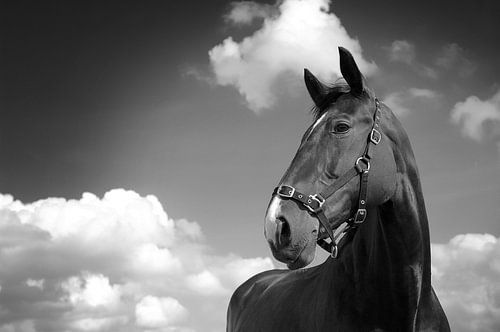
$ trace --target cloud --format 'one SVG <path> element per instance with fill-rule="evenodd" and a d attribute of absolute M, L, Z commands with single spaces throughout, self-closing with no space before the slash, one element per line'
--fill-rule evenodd
<path fill-rule="evenodd" d="M 406 40 L 395 40 L 388 46 L 384 46 L 383 49 L 385 49 L 388 54 L 390 61 L 403 63 L 411 67 L 414 71 L 423 76 L 434 79 L 438 77 L 436 70 L 429 66 L 425 65 L 421 63 L 416 60 L 416 49 L 414 44 Z"/>
<path fill-rule="evenodd" d="M 435 61 L 436 66 L 443 68 L 447 70 L 452 70 L 456 69 L 461 77 L 467 77 L 473 74 L 477 67 L 477 65 L 468 58 L 464 49 L 455 43 L 451 43 L 443 46 L 442 50 L 438 56 Z"/>
<path fill-rule="evenodd" d="M 225 16 L 225 20 L 230 23 L 237 25 L 247 25 L 251 24 L 255 20 L 261 18 L 266 18 L 271 16 L 275 11 L 276 13 L 275 7 L 267 4 L 262 4 L 251 1 L 241 1 L 237 2 L 231 2 L 231 10 Z"/>
<path fill-rule="evenodd" d="M 364 75 L 371 75 L 377 68 L 375 64 L 366 60 L 363 56 L 361 47 L 357 39 L 351 37 L 334 13 L 329 13 L 330 0 L 283 0 L 275 10 L 270 10 L 268 6 L 248 1 L 234 3 L 231 11 L 228 15 L 230 21 L 236 23 L 247 23 L 258 17 L 264 18 L 261 28 L 237 43 L 231 35 L 208 52 L 216 83 L 223 86 L 234 86 L 245 99 L 249 107 L 256 112 L 271 108 L 276 101 L 276 87 L 283 84 L 283 74 L 289 74 L 301 77 L 305 67 L 309 68 L 323 80 L 331 81 L 341 75 L 338 66 L 338 46 L 343 46 L 351 51 Z"/>
<path fill-rule="evenodd" d="M 465 234 L 455 236 L 446 244 L 432 244 L 432 277 L 433 285 L 450 322 L 453 331 L 463 332 L 484 331 L 500 331 L 500 239 L 490 234 Z"/>
<path fill-rule="evenodd" d="M 0 195 L 0 332 L 93 331 L 219 331 L 224 329 L 226 308 L 231 292 L 247 278 L 261 271 L 274 268 L 270 258 L 242 258 L 233 254 L 221 256 L 210 254 L 210 247 L 204 242 L 201 228 L 197 223 L 169 218 L 163 207 L 153 195 L 142 196 L 132 191 L 118 189 L 107 192 L 102 199 L 86 192 L 79 201 L 51 197 L 27 205 L 15 200 L 9 195 Z M 455 331 L 495 331 L 499 330 L 500 304 L 500 239 L 490 234 L 466 234 L 454 237 L 448 244 L 432 244 L 432 262 L 433 284 Z M 410 89 L 406 93 L 415 96 L 433 97 L 432 90 Z"/>
<path fill-rule="evenodd" d="M 388 46 L 382 46 L 387 53 L 390 61 L 402 63 L 407 65 L 413 69 L 419 75 L 433 79 L 437 79 L 445 72 L 458 73 L 458 77 L 465 78 L 473 74 L 478 66 L 466 56 L 466 52 L 462 47 L 455 43 L 444 44 L 436 57 L 432 61 L 434 65 L 427 65 L 422 63 L 417 60 L 417 53 L 415 44 L 406 40 L 395 40 Z"/>
<path fill-rule="evenodd" d="M 80 303 L 92 307 L 112 307 L 119 303 L 121 294 L 120 288 L 116 285 L 112 286 L 109 281 L 109 279 L 101 274 L 96 275 L 85 273 L 80 277 L 71 277 L 61 283 L 61 287 L 66 293 L 67 299 L 74 305 Z"/>
<path fill-rule="evenodd" d="M 222 286 L 221 282 L 211 271 L 206 270 L 198 274 L 189 276 L 186 282 L 189 288 L 194 291 L 200 294 L 205 295 L 211 295 L 224 294 L 230 292 Z"/>
<path fill-rule="evenodd" d="M 493 96 L 485 100 L 484 101 L 475 96 L 469 96 L 465 101 L 456 103 L 451 112 L 451 122 L 459 126 L 463 135 L 474 140 L 479 142 L 486 138 L 498 139 L 500 132 L 500 88 Z"/>
<path fill-rule="evenodd" d="M 411 97 L 418 98 L 425 98 L 432 99 L 437 97 L 439 95 L 434 91 L 429 89 L 417 88 L 410 88 L 408 91 L 408 92 Z"/>
<path fill-rule="evenodd" d="M 390 61 L 406 63 L 406 64 L 411 65 L 415 62 L 416 54 L 415 50 L 415 46 L 411 43 L 405 40 L 394 40 L 391 45 L 385 48 L 388 52 Z"/>
<path fill-rule="evenodd" d="M 231 292 L 244 280 L 261 271 L 274 268 L 270 258 L 244 258 L 231 254 L 222 256 L 211 254 L 211 249 L 205 242 L 200 225 L 184 219 L 172 220 L 154 195 L 142 196 L 132 191 L 117 189 L 108 192 L 101 198 L 85 192 L 80 199 L 46 198 L 27 205 L 8 195 L 0 195 L 0 332 L 9 331 L 140 331 L 160 328 L 166 331 L 206 331 L 224 329 L 225 313 Z"/>
<path fill-rule="evenodd" d="M 125 325 L 129 321 L 128 317 L 124 316 L 117 316 L 119 317 L 103 318 L 85 318 L 79 319 L 71 323 L 71 327 L 75 330 L 82 331 L 113 331 L 113 328 L 117 326 L 121 326 Z"/>
<path fill-rule="evenodd" d="M 171 326 L 180 322 L 186 319 L 188 312 L 176 299 L 170 297 L 160 298 L 152 296 L 146 296 L 138 302 L 135 308 L 135 313 L 137 325 L 141 327 L 152 328 L 159 328 Z"/>
<path fill-rule="evenodd" d="M 417 88 L 411 88 L 406 90 L 394 92 L 384 97 L 383 102 L 391 108 L 393 112 L 399 116 L 404 116 L 408 114 L 413 110 L 421 108 L 427 104 L 431 101 L 436 101 L 439 96 L 435 91 L 427 89 Z"/>
<path fill-rule="evenodd" d="M 45 279 L 36 280 L 32 279 L 28 279 L 27 278 L 26 283 L 29 287 L 35 287 L 41 289 L 39 290 L 43 290 L 44 286 Z"/>
<path fill-rule="evenodd" d="M 205 83 L 210 86 L 216 86 L 215 80 L 211 72 L 209 72 L 208 68 L 203 68 L 189 64 L 183 64 L 179 69 L 180 75 L 185 78 L 193 78 L 198 81 Z"/>
<path fill-rule="evenodd" d="M 34 327 L 34 325 L 33 321 L 29 320 L 25 320 L 25 321 L 18 322 L 10 324 L 5 324 L 0 327 L 0 332 L 37 332 Z"/>

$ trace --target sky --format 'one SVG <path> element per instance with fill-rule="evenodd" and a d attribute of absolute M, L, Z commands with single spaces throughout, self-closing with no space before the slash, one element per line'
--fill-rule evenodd
<path fill-rule="evenodd" d="M 309 0 L 257 1 L 94 1 L 76 2 L 54 1 L 0 2 L 0 219 L 0 331 L 224 331 L 227 301 L 237 285 L 259 271 L 284 266 L 273 260 L 263 235 L 263 218 L 272 190 L 291 161 L 304 131 L 311 123 L 311 102 L 302 80 L 303 68 L 308 68 L 324 82 L 334 82 L 339 76 L 337 46 L 349 48 L 376 95 L 393 109 L 407 131 L 417 159 L 431 230 L 433 283 L 454 331 L 498 331 L 500 324 L 500 128 L 499 3 L 495 1 L 384 1 L 380 2 Z"/>

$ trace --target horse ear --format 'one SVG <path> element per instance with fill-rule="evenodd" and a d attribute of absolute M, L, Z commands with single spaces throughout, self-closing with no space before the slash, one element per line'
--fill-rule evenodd
<path fill-rule="evenodd" d="M 340 66 L 341 72 L 344 78 L 350 87 L 352 93 L 356 94 L 360 94 L 364 89 L 364 80 L 363 76 L 359 70 L 357 65 L 351 53 L 346 49 L 342 47 L 339 47 L 340 62 Z"/>
<path fill-rule="evenodd" d="M 304 69 L 304 78 L 305 84 L 310 95 L 316 106 L 320 106 L 324 98 L 328 93 L 328 86 L 327 86 L 319 81 L 308 69 Z"/>

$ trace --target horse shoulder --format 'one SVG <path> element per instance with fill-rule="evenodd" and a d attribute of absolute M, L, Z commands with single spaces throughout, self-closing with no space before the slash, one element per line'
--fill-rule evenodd
<path fill-rule="evenodd" d="M 255 306 L 264 292 L 282 276 L 289 271 L 284 270 L 269 270 L 253 276 L 237 288 L 231 297 L 228 308 L 227 317 L 227 332 L 240 331 L 239 323 L 244 315 L 253 311 Z"/>

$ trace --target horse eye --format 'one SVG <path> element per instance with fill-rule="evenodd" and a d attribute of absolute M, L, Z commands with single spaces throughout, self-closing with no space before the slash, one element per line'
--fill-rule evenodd
<path fill-rule="evenodd" d="M 350 128 L 350 127 L 347 123 L 343 123 L 343 122 L 335 125 L 334 130 L 335 133 L 343 133 L 347 132 Z"/>

